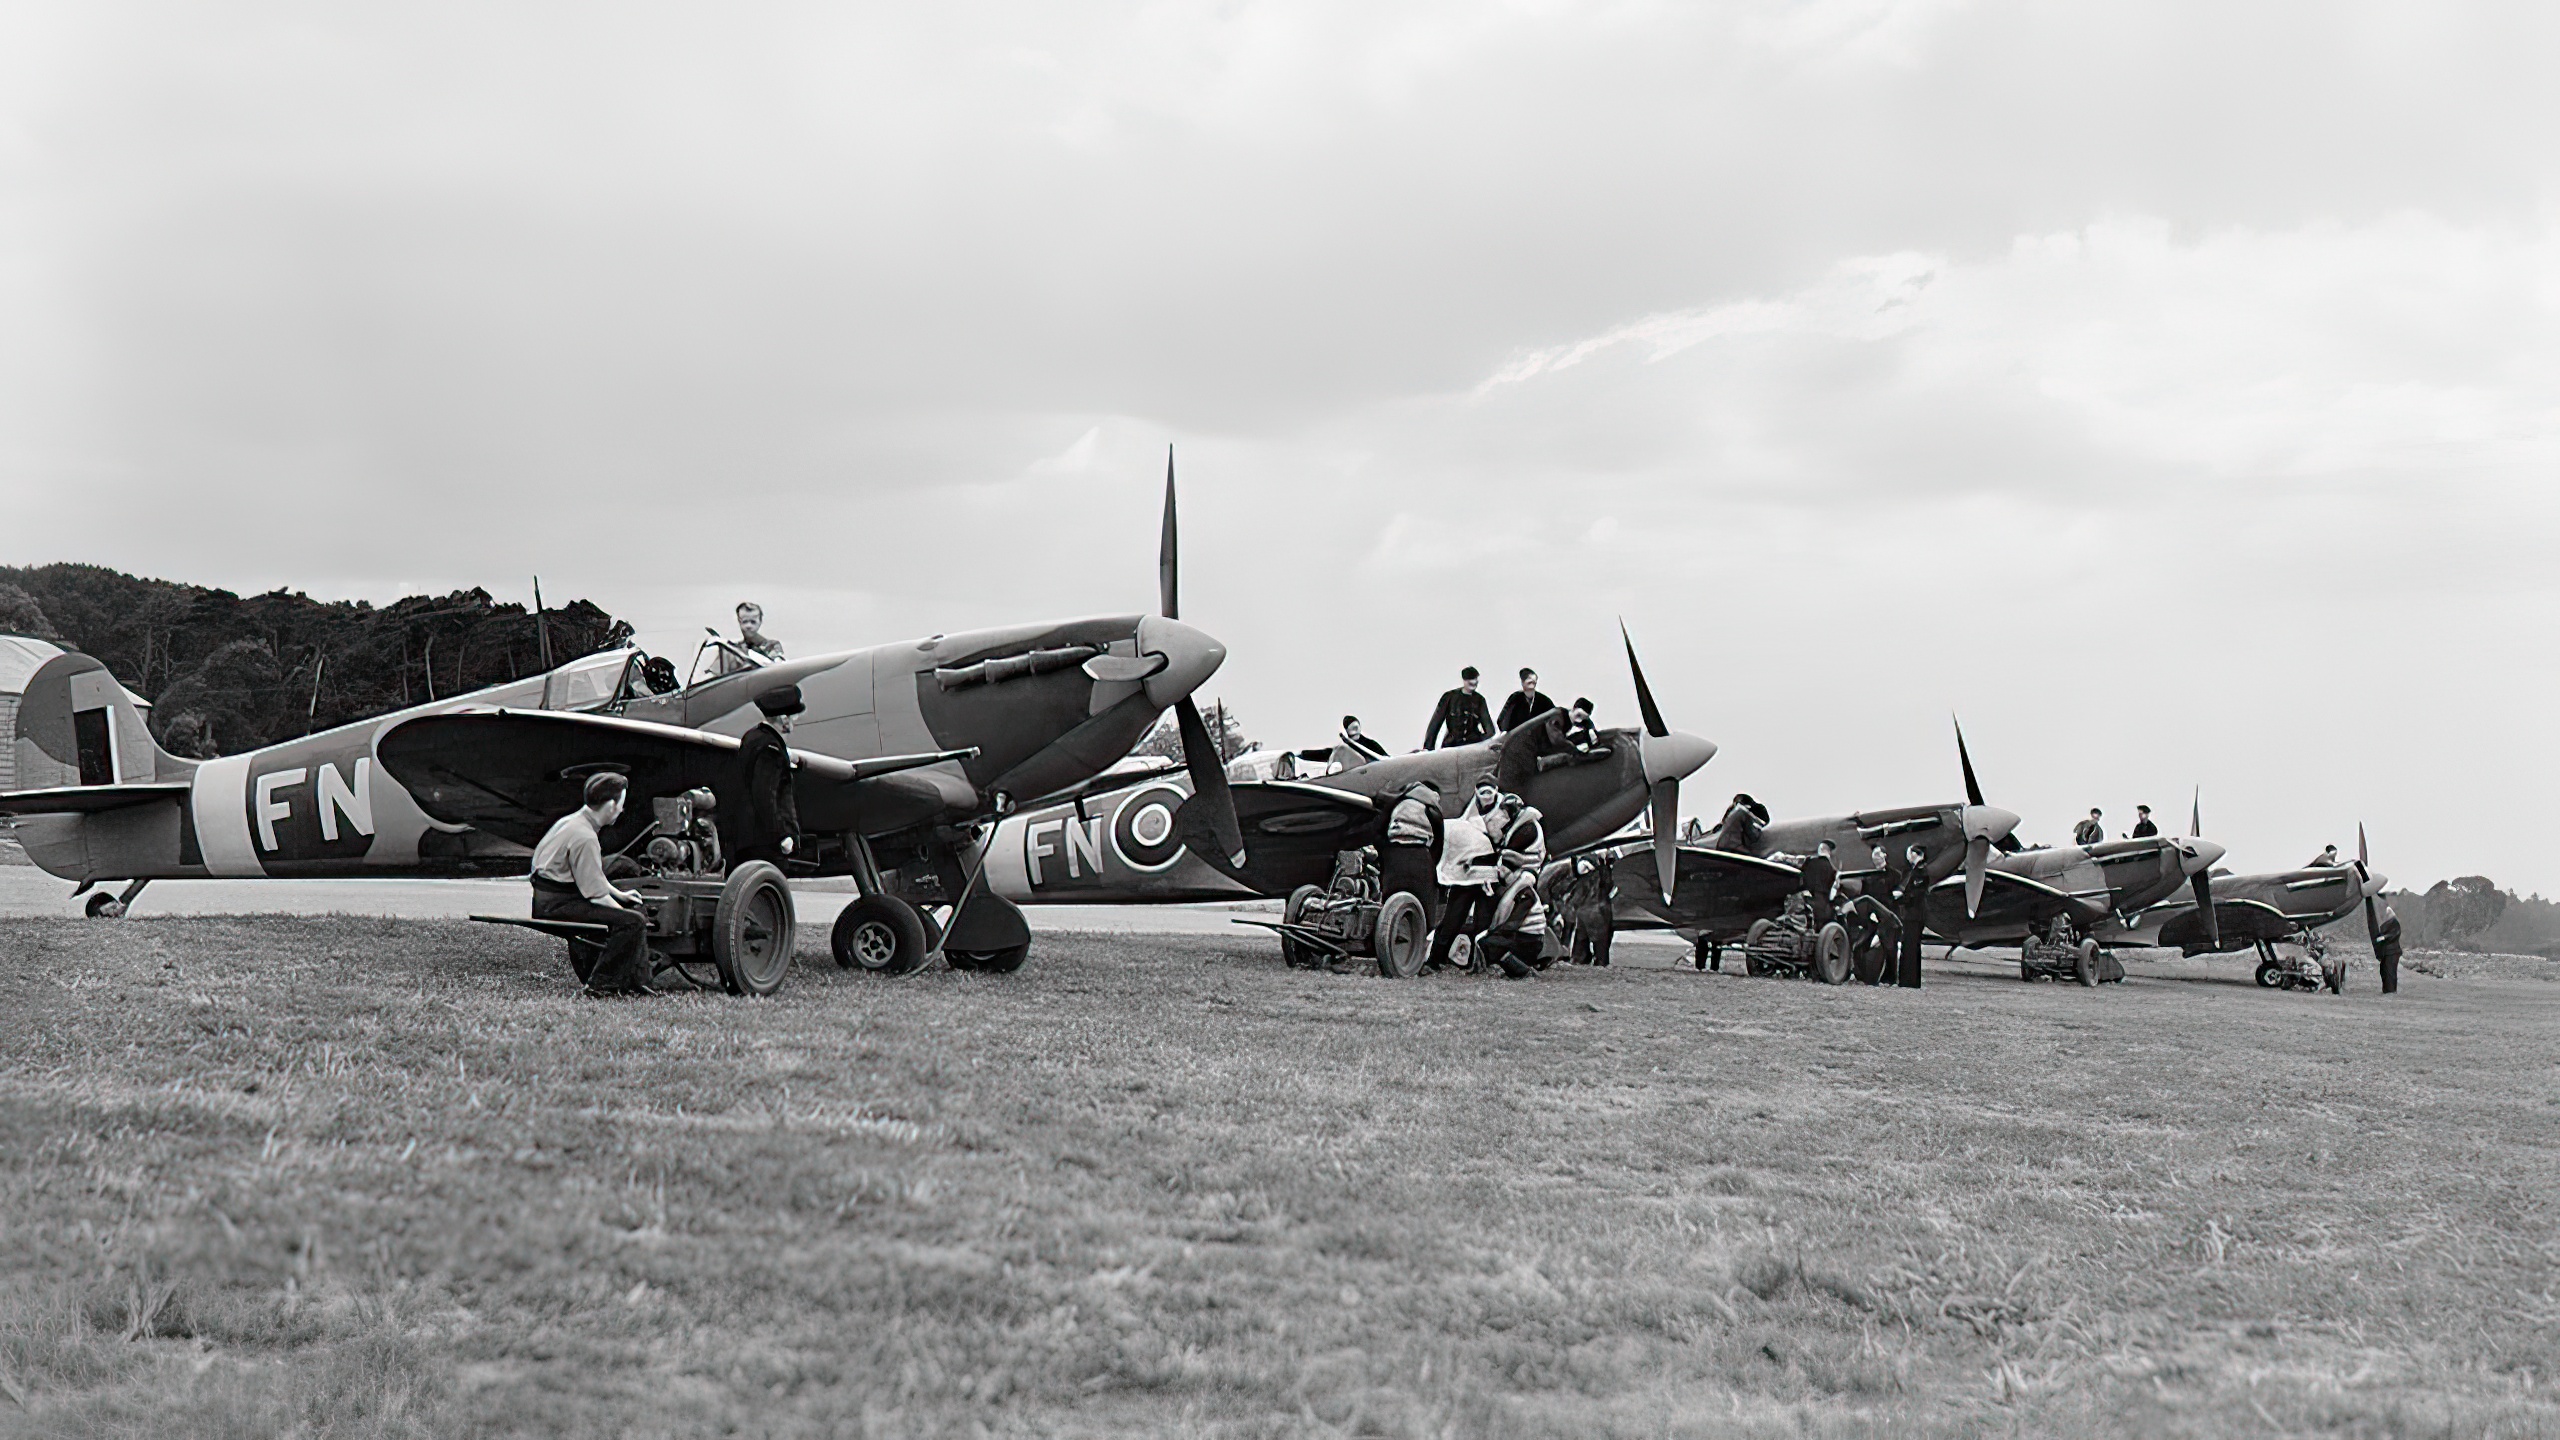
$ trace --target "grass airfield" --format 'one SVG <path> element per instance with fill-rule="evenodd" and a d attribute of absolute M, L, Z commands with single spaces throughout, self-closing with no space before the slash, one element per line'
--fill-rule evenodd
<path fill-rule="evenodd" d="M 2560 1435 L 2560 966 L 2441 966 L 2386 1002 L 2363 965 L 2343 998 L 2258 991 L 2242 962 L 2095 990 L 2018 983 L 2012 965 L 1934 965 L 1926 991 L 1843 989 L 1673 971 L 1660 945 L 1613 971 L 1399 983 L 1284 971 L 1267 936 L 1050 936 L 1017 977 L 930 972 L 892 981 L 836 972 L 808 931 L 792 983 L 773 1000 L 584 1001 L 549 941 L 456 921 L 275 918 L 0 921 L 0 1432 L 52 1435 L 852 1434 L 1913 1435 Z"/>

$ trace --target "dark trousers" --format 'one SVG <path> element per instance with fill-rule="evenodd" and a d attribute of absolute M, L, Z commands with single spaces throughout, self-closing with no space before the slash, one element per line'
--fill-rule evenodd
<path fill-rule="evenodd" d="M 2375 954 L 2383 994 L 2395 994 L 2398 988 L 2399 947 L 2393 946 L 2377 947 Z"/>
<path fill-rule="evenodd" d="M 1925 911 L 1915 905 L 1902 911 L 1897 984 L 1903 988 L 1922 988 L 1922 942 L 1925 925 Z"/>
<path fill-rule="evenodd" d="M 1450 886 L 1446 893 L 1446 907 L 1435 932 L 1430 959 L 1432 963 L 1447 963 L 1454 940 L 1459 934 L 1478 935 L 1491 924 L 1494 893 L 1486 887 L 1470 885 Z"/>
<path fill-rule="evenodd" d="M 628 988 L 644 984 L 651 978 L 645 940 L 646 918 L 636 911 L 593 903 L 577 893 L 559 893 L 537 887 L 533 899 L 532 916 L 537 919 L 602 923 L 610 928 L 602 942 L 570 941 L 571 963 L 580 981 L 600 989 Z"/>
<path fill-rule="evenodd" d="M 1578 965 L 1609 966 L 1614 929 L 1614 915 L 1606 907 L 1587 912 L 1578 911 L 1572 916 L 1570 962 Z"/>
<path fill-rule="evenodd" d="M 1381 845 L 1379 866 L 1382 900 L 1400 891 L 1412 892 L 1423 903 L 1426 918 L 1436 921 L 1440 912 L 1440 895 L 1433 861 L 1428 847 L 1417 845 Z"/>

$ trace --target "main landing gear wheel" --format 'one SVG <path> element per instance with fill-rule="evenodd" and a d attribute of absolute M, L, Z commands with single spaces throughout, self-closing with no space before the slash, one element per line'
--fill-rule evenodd
<path fill-rule="evenodd" d="M 1283 911 L 1283 922 L 1292 925 L 1302 923 L 1308 908 L 1325 895 L 1325 888 L 1311 883 L 1296 888 L 1288 898 Z M 1283 931 L 1280 937 L 1280 947 L 1285 964 L 1292 968 L 1320 968 L 1323 959 Z"/>
<path fill-rule="evenodd" d="M 1825 924 L 1817 935 L 1814 959 L 1814 974 L 1821 983 L 1834 986 L 1844 984 L 1850 976 L 1849 942 L 1845 927 L 1836 921 Z"/>
<path fill-rule="evenodd" d="M 839 915 L 830 936 L 831 951 L 840 967 L 891 975 L 904 975 L 921 968 L 930 952 L 924 918 L 908 901 L 889 895 L 860 896 Z"/>
<path fill-rule="evenodd" d="M 85 914 L 89 919 L 117 919 L 125 916 L 127 907 L 112 894 L 101 891 L 90 895 L 85 904 Z"/>
<path fill-rule="evenodd" d="M 1418 973 L 1428 954 L 1430 939 L 1429 918 L 1419 898 L 1409 891 L 1399 890 L 1381 905 L 1375 924 L 1375 945 L 1378 973 L 1384 978 L 1407 979 Z"/>
<path fill-rule="evenodd" d="M 2088 988 L 2094 988 L 2099 982 L 2099 948 L 2095 940 L 2082 940 L 2076 950 L 2074 961 L 2074 975 L 2079 984 Z"/>
<path fill-rule="evenodd" d="M 723 987 L 733 995 L 768 996 L 780 987 L 789 969 L 796 937 L 796 910 L 781 871 L 766 861 L 750 861 L 732 872 L 723 886 L 715 911 L 712 938 L 713 958 Z"/>
<path fill-rule="evenodd" d="M 2256 984 L 2263 988 L 2276 988 L 2281 984 L 2282 972 L 2277 963 L 2271 960 L 2262 960 L 2255 973 Z"/>
<path fill-rule="evenodd" d="M 986 974 L 1010 974 L 1018 971 L 1027 959 L 1030 947 L 1028 943 L 991 951 L 945 951 L 953 968 Z"/>

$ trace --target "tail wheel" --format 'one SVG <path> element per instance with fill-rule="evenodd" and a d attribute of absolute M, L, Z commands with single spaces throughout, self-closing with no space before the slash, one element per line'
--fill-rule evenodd
<path fill-rule="evenodd" d="M 1325 889 L 1312 883 L 1295 888 L 1288 898 L 1283 911 L 1283 922 L 1294 925 L 1302 923 L 1309 907 L 1325 895 Z M 1286 964 L 1294 968 L 1313 968 L 1321 964 L 1321 957 L 1310 953 L 1308 948 L 1284 932 L 1280 937 L 1282 956 Z"/>
<path fill-rule="evenodd" d="M 85 903 L 85 914 L 89 919 L 113 919 L 122 918 L 126 912 L 126 908 L 114 895 L 101 891 L 91 895 Z"/>
<path fill-rule="evenodd" d="M 1838 985 L 1846 983 L 1850 973 L 1849 941 L 1845 927 L 1836 921 L 1825 924 L 1817 935 L 1814 962 L 1815 976 L 1825 985 Z"/>
<path fill-rule="evenodd" d="M 1387 978 L 1410 978 L 1418 973 L 1428 953 L 1430 938 L 1429 918 L 1420 900 L 1409 891 L 1399 891 L 1388 897 L 1378 912 L 1375 929 L 1378 974 Z"/>
<path fill-rule="evenodd" d="M 2076 950 L 2074 960 L 2074 975 L 2080 985 L 2094 989 L 2099 980 L 2098 947 L 2094 940 L 2082 940 Z"/>
<path fill-rule="evenodd" d="M 840 967 L 891 975 L 905 975 L 922 967 L 931 951 L 922 915 L 908 902 L 890 895 L 860 896 L 839 915 L 831 933 L 831 951 Z"/>
<path fill-rule="evenodd" d="M 796 914 L 791 894 L 780 871 L 768 862 L 752 861 L 730 873 L 714 910 L 713 958 L 723 986 L 732 994 L 763 996 L 778 990 L 787 974 L 796 937 Z"/>

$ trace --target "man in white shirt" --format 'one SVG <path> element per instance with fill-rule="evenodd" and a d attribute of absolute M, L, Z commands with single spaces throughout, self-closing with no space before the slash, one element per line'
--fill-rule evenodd
<path fill-rule="evenodd" d="M 533 918 L 598 923 L 608 926 L 598 959 L 578 974 L 591 996 L 654 995 L 645 938 L 646 922 L 639 895 L 613 887 L 605 877 L 599 833 L 621 818 L 627 793 L 627 779 L 619 773 L 604 772 L 591 776 L 583 789 L 584 807 L 558 820 L 537 843 L 532 860 Z M 573 968 L 586 953 L 580 942 L 571 942 Z"/>

